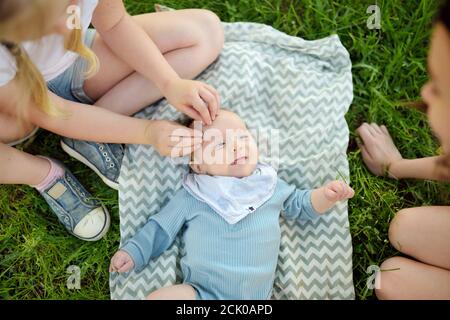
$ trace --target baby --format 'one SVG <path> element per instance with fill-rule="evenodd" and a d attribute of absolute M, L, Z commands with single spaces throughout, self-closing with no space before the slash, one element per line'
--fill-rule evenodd
<path fill-rule="evenodd" d="M 258 150 L 255 142 L 240 117 L 231 111 L 222 110 L 210 126 L 203 127 L 203 143 L 201 152 L 193 152 L 190 165 L 192 171 L 183 179 L 182 186 L 160 212 L 150 217 L 148 221 L 112 258 L 110 272 L 126 272 L 134 268 L 139 271 L 148 264 L 151 259 L 160 255 L 170 246 L 181 229 L 186 252 L 180 263 L 183 275 L 183 283 L 156 290 L 149 295 L 147 299 L 270 299 L 275 275 L 280 244 L 279 214 L 289 219 L 315 219 L 326 212 L 339 201 L 352 198 L 355 192 L 345 182 L 333 181 L 315 190 L 300 190 L 278 178 L 274 169 L 268 165 L 258 162 Z"/>

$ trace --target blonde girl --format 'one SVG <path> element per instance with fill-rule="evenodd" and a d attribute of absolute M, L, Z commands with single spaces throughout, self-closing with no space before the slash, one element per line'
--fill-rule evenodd
<path fill-rule="evenodd" d="M 201 138 L 196 137 L 193 130 L 168 121 L 152 121 L 128 117 L 144 107 L 164 97 L 178 110 L 195 119 L 210 123 L 220 110 L 219 96 L 215 89 L 203 82 L 188 80 L 195 77 L 218 57 L 223 44 L 223 33 L 219 18 L 208 10 L 185 10 L 129 16 L 121 0 L 0 0 L 0 184 L 24 184 L 32 186 L 42 195 L 58 218 L 70 233 L 83 240 L 94 241 L 102 238 L 109 228 L 109 215 L 106 209 L 90 195 L 68 169 L 53 159 L 28 154 L 12 147 L 35 133 L 39 127 L 63 136 L 61 144 L 65 151 L 91 168 L 111 187 L 116 188 L 123 152 L 121 144 L 151 144 L 163 155 L 184 155 L 201 146 Z M 88 29 L 91 22 L 95 29 Z"/>

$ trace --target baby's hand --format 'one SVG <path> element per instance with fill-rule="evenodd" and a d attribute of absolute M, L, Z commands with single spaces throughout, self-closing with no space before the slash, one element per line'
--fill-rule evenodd
<path fill-rule="evenodd" d="M 134 262 L 130 255 L 126 252 L 122 250 L 118 250 L 112 258 L 109 270 L 111 272 L 117 272 L 121 273 L 123 272 L 127 272 L 133 268 L 134 266 Z"/>
<path fill-rule="evenodd" d="M 340 181 L 331 181 L 324 186 L 324 195 L 327 200 L 331 202 L 336 202 L 352 198 L 354 195 L 354 190 L 348 185 L 344 182 Z"/>

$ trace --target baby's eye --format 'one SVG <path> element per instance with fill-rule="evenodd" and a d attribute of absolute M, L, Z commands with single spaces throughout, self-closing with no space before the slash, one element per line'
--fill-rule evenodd
<path fill-rule="evenodd" d="M 248 135 L 244 135 L 246 136 L 240 136 L 240 140 L 241 139 L 243 140 L 248 139 Z"/>
<path fill-rule="evenodd" d="M 225 142 L 221 142 L 223 143 L 219 143 L 216 147 L 218 149 L 223 148 L 225 146 Z"/>

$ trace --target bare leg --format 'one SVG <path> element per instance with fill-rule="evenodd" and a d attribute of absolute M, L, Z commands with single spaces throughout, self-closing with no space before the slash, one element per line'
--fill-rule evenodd
<path fill-rule="evenodd" d="M 21 139 L 25 137 L 30 134 L 35 127 L 34 125 L 27 123 L 20 124 L 17 119 L 5 114 L 0 113 L 0 143 L 10 143 Z"/>
<path fill-rule="evenodd" d="M 195 291 L 193 287 L 187 284 L 178 284 L 180 285 L 168 286 L 170 287 L 161 288 L 153 292 L 146 297 L 147 300 L 195 300 L 196 296 Z"/>
<path fill-rule="evenodd" d="M 50 168 L 50 163 L 45 159 L 31 155 L 0 143 L 0 184 L 18 184 L 37 185 L 42 182 L 49 172 Z"/>
<path fill-rule="evenodd" d="M 450 270 L 450 207 L 445 206 L 422 207 L 406 209 L 399 211 L 391 223 L 389 231 L 389 237 L 392 244 L 396 249 L 424 263 Z"/>
<path fill-rule="evenodd" d="M 405 258 L 401 257 L 396 257 L 386 260 L 381 266 L 381 270 L 389 270 L 381 272 L 380 284 L 381 288 L 376 290 L 376 294 L 378 298 L 384 300 L 407 299 L 450 299 L 450 271 Z"/>
<path fill-rule="evenodd" d="M 149 13 L 132 17 L 149 35 L 158 47 L 174 70 L 183 78 L 193 78 L 199 74 L 218 57 L 223 45 L 223 31 L 218 18 L 210 11 L 193 9 L 170 12 Z M 162 95 L 154 84 L 130 68 L 127 64 L 117 57 L 101 39 L 99 35 L 97 35 L 92 48 L 99 58 L 100 62 L 100 69 L 98 74 L 85 81 L 84 89 L 91 98 L 97 102 L 94 104 L 122 114 L 130 115 L 161 98 Z"/>
<path fill-rule="evenodd" d="M 381 269 L 391 271 L 381 271 L 380 276 L 381 288 L 376 290 L 377 298 L 382 299 L 450 299 L 450 207 L 420 207 L 401 210 L 390 224 L 389 237 L 392 244 L 399 251 L 420 260 L 416 261 L 401 257 L 395 257 L 387 260 L 382 264 Z"/>

